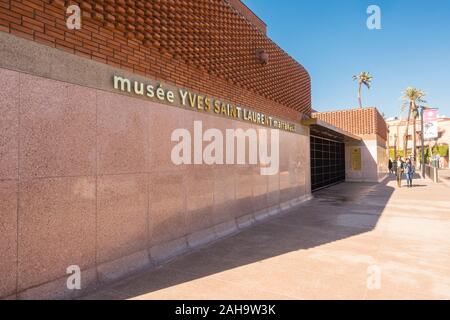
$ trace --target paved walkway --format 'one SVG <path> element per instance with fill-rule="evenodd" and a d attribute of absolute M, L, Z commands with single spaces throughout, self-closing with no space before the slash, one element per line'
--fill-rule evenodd
<path fill-rule="evenodd" d="M 251 227 L 236 235 L 184 256 L 161 267 L 121 281 L 86 297 L 88 299 L 450 299 L 450 195 L 448 187 L 423 180 L 416 180 L 416 187 L 396 189 L 394 181 L 381 184 L 359 183 L 345 183 L 316 193 L 315 198 L 290 213 Z M 368 289 L 367 282 L 368 276 L 375 280 L 378 270 L 381 276 L 380 289 Z"/>
<path fill-rule="evenodd" d="M 439 172 L 439 178 L 440 182 L 450 187 L 450 169 L 440 169 Z"/>

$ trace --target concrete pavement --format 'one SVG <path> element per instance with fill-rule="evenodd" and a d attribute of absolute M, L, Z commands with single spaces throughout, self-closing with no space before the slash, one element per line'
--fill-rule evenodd
<path fill-rule="evenodd" d="M 446 186 L 425 180 L 415 180 L 415 187 L 398 189 L 393 179 L 382 184 L 360 183 L 345 183 L 317 192 L 314 199 L 303 204 L 291 212 L 261 223 L 232 236 L 174 260 L 158 268 L 125 279 L 88 295 L 83 299 L 450 299 L 450 193 Z"/>
<path fill-rule="evenodd" d="M 440 182 L 444 184 L 449 187 L 450 187 L 450 169 L 440 169 L 439 172 L 439 178 Z"/>

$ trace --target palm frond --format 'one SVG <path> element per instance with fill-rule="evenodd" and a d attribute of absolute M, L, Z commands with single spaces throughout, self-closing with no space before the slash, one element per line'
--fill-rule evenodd
<path fill-rule="evenodd" d="M 425 93 L 420 89 L 412 87 L 407 87 L 409 88 L 406 88 L 401 99 L 405 101 L 413 102 L 414 104 L 419 103 L 425 103 L 424 97 L 426 96 L 426 93 Z"/>
<path fill-rule="evenodd" d="M 373 76 L 371 76 L 369 72 L 361 72 L 361 73 L 357 75 L 353 75 L 353 80 L 357 80 L 361 83 L 365 84 L 366 86 L 372 82 L 373 78 Z"/>

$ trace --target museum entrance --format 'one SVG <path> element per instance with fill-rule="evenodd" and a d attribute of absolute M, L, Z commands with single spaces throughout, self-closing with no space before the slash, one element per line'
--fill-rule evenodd
<path fill-rule="evenodd" d="M 313 192 L 323 188 L 345 181 L 345 143 L 317 136 L 311 135 L 310 140 L 311 164 L 311 186 Z"/>
<path fill-rule="evenodd" d="M 315 118 L 302 120 L 302 124 L 310 128 L 310 145 L 311 179 L 311 188 L 312 192 L 346 181 L 346 162 L 345 155 L 346 145 L 358 143 L 362 140 L 360 137 L 345 131 L 319 119 Z"/>

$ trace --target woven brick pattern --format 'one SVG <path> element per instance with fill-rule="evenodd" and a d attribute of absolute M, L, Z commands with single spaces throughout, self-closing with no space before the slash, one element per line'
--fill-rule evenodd
<path fill-rule="evenodd" d="M 7 32 L 113 66 L 226 99 L 233 103 L 241 104 L 257 110 L 293 120 L 301 119 L 300 113 L 310 114 L 310 78 L 305 69 L 276 45 L 259 29 L 226 0 L 91 0 L 87 1 L 41 0 L 0 0 L 0 31 Z M 65 18 L 65 8 L 74 3 L 80 4 L 83 17 L 81 30 L 67 30 Z M 258 64 L 255 50 L 263 48 L 269 55 L 269 63 L 265 65 Z"/>
<path fill-rule="evenodd" d="M 325 112 L 318 112 L 312 113 L 312 117 L 326 122 L 334 126 L 342 129 L 348 132 L 359 135 L 372 134 L 377 134 L 384 139 L 387 139 L 387 125 L 381 114 L 380 114 L 376 108 L 364 108 L 362 109 L 354 109 Z"/>
<path fill-rule="evenodd" d="M 231 5 L 239 11 L 237 12 L 241 14 L 265 34 L 266 34 L 267 30 L 267 27 L 265 23 L 248 8 L 245 4 L 240 1 L 242 0 L 228 0 Z"/>

